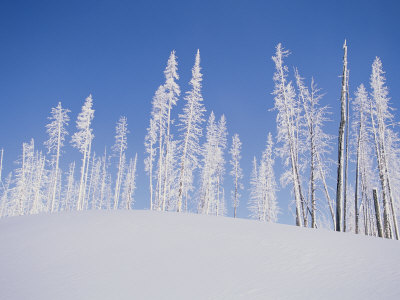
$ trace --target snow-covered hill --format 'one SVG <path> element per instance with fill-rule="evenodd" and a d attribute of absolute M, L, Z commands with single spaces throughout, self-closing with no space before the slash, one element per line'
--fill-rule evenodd
<path fill-rule="evenodd" d="M 87 211 L 89 212 L 17 217 L 0 220 L 0 299 L 204 299 L 400 299 L 400 242 L 317 230 L 303 229 L 286 225 L 262 224 L 255 221 L 187 214 L 163 213 L 144 211 Z"/>

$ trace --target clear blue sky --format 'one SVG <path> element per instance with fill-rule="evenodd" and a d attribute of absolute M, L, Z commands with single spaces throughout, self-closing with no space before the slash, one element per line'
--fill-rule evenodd
<path fill-rule="evenodd" d="M 287 61 L 289 66 L 297 66 L 302 75 L 308 79 L 313 76 L 326 95 L 321 103 L 331 106 L 334 114 L 338 112 L 343 39 L 347 38 L 349 47 L 349 61 L 351 93 L 362 82 L 368 85 L 371 64 L 375 56 L 380 56 L 387 74 L 393 105 L 399 109 L 400 85 L 400 60 L 399 55 L 400 39 L 398 18 L 400 7 L 397 1 L 10 1 L 2 0 L 0 7 L 0 146 L 5 148 L 6 171 L 10 171 L 20 152 L 22 142 L 34 137 L 40 148 L 46 137 L 44 128 L 50 109 L 61 100 L 64 106 L 72 110 L 70 132 L 74 130 L 76 116 L 89 93 L 93 93 L 95 113 L 94 126 L 94 148 L 98 152 L 113 144 L 115 123 L 120 115 L 126 115 L 131 133 L 129 137 L 129 154 L 139 153 L 138 171 L 137 208 L 147 208 L 147 178 L 143 170 L 144 147 L 143 143 L 154 91 L 163 81 L 163 71 L 170 51 L 175 49 L 178 57 L 180 79 L 179 83 L 183 92 L 187 91 L 196 49 L 200 49 L 204 76 L 203 93 L 207 110 L 226 115 L 230 134 L 239 133 L 243 142 L 244 190 L 239 215 L 245 218 L 248 214 L 245 203 L 248 193 L 248 182 L 253 154 L 259 156 L 264 147 L 268 130 L 275 134 L 275 112 L 268 111 L 273 105 L 272 88 L 273 64 L 271 58 L 276 44 L 280 42 L 293 53 Z M 288 188 L 278 193 L 282 209 L 281 222 L 293 224 L 294 219 L 288 212 Z M 80 158 L 76 150 L 67 145 L 63 159 L 64 164 Z M 328 125 L 328 132 L 337 134 L 338 118 Z M 278 160 L 276 171 L 279 177 L 281 164 Z M 182 106 L 174 110 L 175 118 Z M 226 177 L 228 191 L 231 179 Z"/>

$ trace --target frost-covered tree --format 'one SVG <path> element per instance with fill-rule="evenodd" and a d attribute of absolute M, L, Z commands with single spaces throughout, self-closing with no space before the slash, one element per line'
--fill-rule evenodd
<path fill-rule="evenodd" d="M 126 208 L 129 210 L 133 206 L 134 202 L 134 198 L 133 198 L 136 187 L 136 171 L 137 155 L 136 153 L 134 160 L 130 159 L 129 166 L 128 164 L 126 176 L 124 181 L 122 195 L 122 199 Z"/>
<path fill-rule="evenodd" d="M 91 145 L 94 136 L 92 132 L 91 123 L 94 117 L 93 102 L 92 95 L 89 95 L 86 99 L 81 112 L 79 114 L 76 122 L 77 132 L 74 133 L 71 140 L 72 145 L 76 148 L 81 152 L 83 156 L 82 160 L 81 173 L 78 197 L 77 210 L 83 210 L 83 208 L 86 190 L 87 176 L 87 172 L 90 159 Z"/>
<path fill-rule="evenodd" d="M 47 172 L 45 168 L 45 164 L 46 160 L 44 155 L 40 152 L 36 151 L 34 158 L 32 162 L 32 181 L 31 185 L 32 193 L 31 205 L 28 209 L 30 214 L 36 214 L 42 211 L 46 210 L 45 206 L 43 202 L 44 196 L 44 191 L 47 180 L 48 182 Z M 60 178 L 55 179 L 61 181 L 61 174 L 57 174 Z M 54 208 L 51 209 L 54 210 Z"/>
<path fill-rule="evenodd" d="M 32 173 L 34 162 L 34 140 L 32 139 L 30 143 L 23 143 L 22 150 L 22 155 L 19 162 L 21 167 L 16 170 L 15 179 L 16 181 L 14 191 L 12 198 L 14 203 L 11 205 L 12 209 L 9 213 L 9 215 L 22 215 L 27 211 L 29 201 L 32 184 Z"/>
<path fill-rule="evenodd" d="M 399 240 L 399 234 L 396 213 L 394 206 L 394 202 L 392 180 L 389 169 L 388 155 L 387 142 L 388 128 L 393 122 L 393 116 L 390 111 L 389 103 L 388 90 L 385 84 L 385 77 L 381 61 L 377 56 L 372 66 L 372 73 L 370 78 L 370 82 L 372 91 L 371 95 L 372 99 L 371 110 L 371 115 L 375 144 L 377 160 L 382 192 L 382 198 L 384 205 L 384 212 L 388 217 L 384 219 L 385 237 L 392 237 L 392 225 L 394 232 L 394 237 Z"/>
<path fill-rule="evenodd" d="M 232 167 L 230 174 L 233 178 L 234 186 L 234 191 L 233 189 L 232 194 L 234 213 L 234 218 L 236 218 L 237 210 L 239 203 L 240 191 L 243 187 L 241 180 L 243 177 L 242 170 L 240 166 L 241 152 L 241 148 L 242 144 L 238 134 L 234 134 L 232 140 L 232 144 L 231 148 L 229 152 L 231 154 L 231 158 L 230 163 Z"/>
<path fill-rule="evenodd" d="M 46 160 L 42 152 L 35 150 L 34 140 L 32 139 L 30 143 L 23 143 L 22 151 L 22 155 L 18 161 L 20 167 L 15 170 L 15 176 L 14 180 L 15 184 L 11 191 L 10 196 L 6 201 L 5 208 L 5 215 L 13 216 L 14 215 L 34 214 L 48 210 L 48 203 L 46 203 L 46 192 L 49 188 L 47 183 L 48 183 L 47 171 L 45 169 L 45 164 Z"/>
<path fill-rule="evenodd" d="M 216 200 L 216 215 L 224 215 L 225 211 L 225 201 L 223 184 L 225 172 L 225 162 L 224 153 L 227 146 L 227 134 L 226 119 L 224 115 L 222 115 L 218 123 L 217 130 L 217 138 L 215 148 L 215 160 L 216 174 L 217 178 L 216 179 L 217 183 L 216 188 L 217 195 Z"/>
<path fill-rule="evenodd" d="M 10 172 L 6 178 L 1 182 L 1 190 L 2 192 L 0 200 L 0 217 L 7 215 L 8 205 L 10 204 L 9 199 L 9 195 L 11 190 L 12 191 L 11 187 L 10 187 L 12 179 L 12 173 Z"/>
<path fill-rule="evenodd" d="M 259 182 L 258 169 L 257 160 L 255 156 L 253 157 L 252 166 L 252 171 L 250 177 L 250 199 L 248 203 L 248 207 L 250 212 L 250 217 L 255 218 L 253 219 L 261 220 L 261 200 L 260 202 L 261 197 L 259 197 L 259 191 L 258 186 Z"/>
<path fill-rule="evenodd" d="M 224 191 L 222 186 L 225 169 L 224 151 L 226 148 L 226 140 L 227 136 L 226 121 L 224 114 L 216 124 L 214 112 L 211 112 L 207 126 L 206 141 L 203 147 L 203 154 L 200 184 L 200 193 L 198 209 L 201 213 L 207 214 L 224 215 L 224 199 L 223 195 Z"/>
<path fill-rule="evenodd" d="M 76 201 L 76 183 L 74 178 L 75 172 L 75 162 L 71 162 L 69 166 L 69 170 L 67 174 L 67 184 L 64 191 L 64 205 L 63 209 L 67 211 L 73 210 L 74 209 L 74 205 Z"/>
<path fill-rule="evenodd" d="M 193 87 L 191 90 L 187 92 L 185 99 L 185 105 L 183 109 L 183 113 L 179 115 L 179 125 L 182 139 L 179 145 L 180 161 L 178 202 L 177 207 L 178 212 L 182 210 L 183 197 L 185 197 L 186 201 L 185 209 L 187 209 L 187 202 L 188 192 L 192 190 L 193 176 L 193 172 L 198 166 L 198 155 L 200 154 L 199 139 L 202 134 L 202 128 L 201 126 L 204 120 L 203 117 L 205 110 L 203 103 L 203 98 L 201 92 L 201 85 L 202 77 L 200 65 L 200 54 L 198 49 L 196 56 L 194 65 L 192 69 L 192 78 L 189 84 Z"/>
<path fill-rule="evenodd" d="M 51 109 L 51 114 L 49 118 L 50 122 L 46 127 L 49 138 L 45 143 L 49 153 L 53 155 L 52 161 L 53 167 L 53 174 L 51 182 L 52 188 L 50 207 L 50 211 L 53 213 L 56 199 L 56 193 L 59 183 L 57 180 L 59 176 L 59 162 L 63 145 L 64 145 L 65 138 L 68 133 L 65 127 L 68 125 L 69 119 L 68 113 L 71 111 L 67 109 L 63 108 L 60 101 L 56 107 Z"/>
<path fill-rule="evenodd" d="M 335 223 L 334 204 L 330 196 L 329 189 L 326 179 L 329 168 L 327 156 L 329 156 L 331 149 L 331 143 L 332 137 L 323 131 L 324 122 L 327 121 L 327 107 L 321 107 L 319 103 L 322 96 L 313 79 L 311 81 L 311 85 L 310 90 L 305 86 L 302 79 L 297 70 L 295 70 L 296 83 L 299 91 L 299 98 L 300 98 L 304 113 L 304 117 L 306 125 L 305 136 L 309 157 L 309 166 L 310 172 L 309 185 L 311 209 L 311 227 L 316 229 L 317 225 L 316 221 L 317 219 L 316 213 L 317 211 L 317 193 L 318 183 L 322 184 L 326 199 L 333 223 L 333 228 L 335 228 Z"/>
<path fill-rule="evenodd" d="M 165 157 L 163 169 L 164 173 L 163 183 L 164 183 L 163 189 L 162 202 L 161 208 L 164 211 L 166 207 L 166 200 L 168 189 L 168 184 L 166 183 L 170 181 L 170 179 L 168 176 L 171 166 L 169 164 L 171 157 L 169 157 L 173 154 L 168 151 L 174 147 L 169 146 L 172 141 L 171 128 L 172 119 L 171 116 L 171 111 L 173 106 L 177 104 L 178 98 L 180 95 L 180 88 L 176 82 L 179 78 L 177 71 L 177 59 L 174 51 L 172 51 L 168 60 L 166 68 L 164 72 L 166 80 L 164 86 L 164 90 L 167 107 L 166 129 L 165 144 Z"/>
<path fill-rule="evenodd" d="M 263 152 L 258 168 L 256 158 L 253 161 L 253 169 L 250 182 L 251 188 L 250 192 L 251 198 L 249 205 L 249 209 L 251 212 L 251 217 L 263 222 L 276 222 L 278 217 L 279 209 L 277 203 L 276 193 L 277 187 L 273 168 L 274 164 L 274 153 L 272 136 L 270 132 L 268 136 L 266 148 Z"/>
<path fill-rule="evenodd" d="M 299 155 L 298 127 L 299 105 L 296 100 L 296 95 L 292 83 L 287 81 L 288 73 L 288 69 L 283 63 L 283 59 L 289 55 L 288 51 L 283 49 L 282 45 L 278 44 L 276 48 L 276 54 L 272 58 L 275 64 L 276 70 L 273 77 L 275 87 L 273 92 L 275 101 L 274 109 L 278 111 L 277 118 L 277 129 L 278 133 L 277 140 L 282 145 L 278 152 L 285 164 L 290 165 L 290 174 L 286 174 L 286 177 L 289 177 L 293 185 L 296 209 L 296 225 L 301 226 L 306 225 L 306 220 L 305 203 L 301 185 Z"/>
<path fill-rule="evenodd" d="M 145 150 L 148 156 L 145 158 L 144 162 L 145 166 L 145 170 L 147 173 L 149 177 L 150 204 L 150 210 L 153 210 L 153 204 L 154 198 L 153 193 L 154 195 L 153 178 L 154 174 L 153 173 L 154 166 L 153 166 L 156 154 L 156 150 L 155 145 L 157 142 L 157 126 L 156 122 L 152 117 L 150 120 L 150 125 L 147 130 L 147 134 L 145 138 Z"/>
<path fill-rule="evenodd" d="M 111 173 L 110 175 L 108 171 L 109 163 L 109 156 L 108 158 L 106 148 L 103 155 L 103 156 L 101 160 L 101 173 L 100 178 L 101 176 L 100 191 L 98 207 L 100 209 L 105 208 L 109 209 L 111 206 L 110 207 L 111 191 Z"/>
<path fill-rule="evenodd" d="M 214 192 L 213 190 L 215 174 L 214 162 L 215 160 L 214 155 L 217 132 L 217 125 L 216 125 L 214 112 L 212 111 L 210 115 L 207 123 L 206 134 L 206 141 L 202 148 L 202 160 L 199 197 L 198 211 L 205 214 L 209 214 L 211 203 L 215 202 L 214 201 Z"/>
<path fill-rule="evenodd" d="M 353 112 L 354 112 L 352 125 L 353 131 L 354 150 L 356 157 L 354 203 L 355 233 L 359 233 L 361 220 L 364 225 L 364 231 L 366 235 L 369 235 L 372 229 L 370 225 L 371 216 L 372 200 L 371 192 L 377 184 L 374 179 L 376 176 L 373 165 L 373 158 L 371 145 L 373 144 L 371 137 L 371 123 L 368 116 L 370 115 L 370 102 L 368 98 L 368 94 L 363 84 L 361 84 L 358 88 L 355 94 L 355 98 L 353 104 Z"/>
<path fill-rule="evenodd" d="M 152 135 L 156 136 L 157 142 L 158 153 L 157 166 L 157 179 L 155 191 L 154 205 L 157 210 L 161 210 L 162 206 L 162 196 L 163 176 L 165 152 L 165 134 L 167 113 L 167 104 L 166 99 L 165 90 L 164 86 L 160 86 L 157 90 L 153 98 L 151 115 L 153 123 L 154 124 L 150 124 L 149 131 L 150 129 Z"/>
<path fill-rule="evenodd" d="M 118 158 L 117 175 L 114 192 L 114 209 L 117 209 L 119 201 L 120 195 L 120 191 L 122 182 L 122 178 L 125 167 L 125 152 L 127 148 L 127 135 L 129 132 L 127 126 L 128 126 L 126 117 L 120 117 L 119 121 L 117 122 L 116 129 L 115 143 L 113 147 L 113 151 Z"/>

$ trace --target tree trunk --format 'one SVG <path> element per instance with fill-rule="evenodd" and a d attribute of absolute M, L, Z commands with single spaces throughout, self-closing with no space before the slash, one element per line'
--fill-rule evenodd
<path fill-rule="evenodd" d="M 341 119 L 339 128 L 338 145 L 338 156 L 337 179 L 336 202 L 336 231 L 341 231 L 342 219 L 343 219 L 342 215 L 343 181 L 344 154 L 344 147 L 345 142 L 344 137 L 345 137 L 346 115 L 346 99 L 347 91 L 346 93 L 347 81 L 347 50 L 346 39 L 343 46 L 344 51 L 343 64 L 342 86 L 341 95 Z"/>
<path fill-rule="evenodd" d="M 348 175 L 348 155 L 349 157 L 348 150 L 349 128 L 350 121 L 349 116 L 349 71 L 347 71 L 347 81 L 346 88 L 347 94 L 346 92 L 347 97 L 346 106 L 347 115 L 346 122 L 346 132 L 345 153 L 345 164 L 344 173 L 345 171 L 344 180 L 344 192 L 343 213 L 343 231 L 346 232 L 347 214 L 347 197 Z"/>
<path fill-rule="evenodd" d="M 378 235 L 379 237 L 383 237 L 382 223 L 381 219 L 380 208 L 377 196 L 377 190 L 375 189 L 373 189 L 373 194 L 375 210 L 376 220 L 377 227 L 378 231 Z"/>

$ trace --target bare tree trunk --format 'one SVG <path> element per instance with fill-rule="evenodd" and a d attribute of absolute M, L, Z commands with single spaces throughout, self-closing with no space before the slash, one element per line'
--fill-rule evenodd
<path fill-rule="evenodd" d="M 375 206 L 376 222 L 378 231 L 378 235 L 379 237 L 383 237 L 382 223 L 381 219 L 380 208 L 377 195 L 377 189 L 374 188 L 373 190 L 374 206 Z"/>
<path fill-rule="evenodd" d="M 360 163 L 360 152 L 361 140 L 362 124 L 363 120 L 360 119 L 359 134 L 358 132 L 357 143 L 356 163 L 356 167 L 355 190 L 355 197 L 354 201 L 355 209 L 355 233 L 358 234 L 359 232 L 359 212 L 358 197 L 359 183 Z"/>
<path fill-rule="evenodd" d="M 341 95 L 341 119 L 339 128 L 338 145 L 338 156 L 337 179 L 336 204 L 336 231 L 340 231 L 343 229 L 341 227 L 343 218 L 342 214 L 343 182 L 344 153 L 345 136 L 346 116 L 346 99 L 347 91 L 346 93 L 347 81 L 347 50 L 346 39 L 343 46 L 344 51 L 343 64 L 342 86 Z"/>
<path fill-rule="evenodd" d="M 171 113 L 172 105 L 171 100 L 169 100 L 168 107 L 167 129 L 166 140 L 165 138 L 166 146 L 166 150 L 164 172 L 164 181 L 162 205 L 162 211 L 166 210 L 165 209 L 166 201 L 167 185 L 168 179 L 167 181 L 168 175 L 168 164 L 170 152 L 170 148 L 169 150 L 171 140 L 170 133 L 170 125 Z"/>
<path fill-rule="evenodd" d="M 315 182 L 315 178 L 314 174 L 315 170 L 315 148 L 313 136 L 313 130 L 311 130 L 311 155 L 310 176 L 310 184 L 311 202 L 312 210 L 311 208 L 312 224 L 312 228 L 316 228 L 316 204 L 315 189 L 316 191 Z"/>
<path fill-rule="evenodd" d="M 393 202 L 393 198 L 392 193 L 391 186 L 389 178 L 389 174 L 387 175 L 388 187 L 389 195 L 390 207 L 392 218 L 393 225 L 395 233 L 395 239 L 398 240 L 399 240 L 399 232 L 397 220 L 396 214 Z M 387 174 L 389 172 L 386 170 Z M 386 168 L 387 169 L 387 165 Z"/>
<path fill-rule="evenodd" d="M 392 237 L 392 231 L 389 216 L 389 209 L 388 204 L 385 198 L 383 200 L 383 206 L 384 226 L 384 230 L 385 238 L 387 238 L 391 239 Z"/>
<path fill-rule="evenodd" d="M 349 71 L 347 71 L 347 82 L 346 87 L 347 95 L 346 108 L 347 112 L 346 125 L 346 129 L 345 160 L 345 166 L 344 173 L 345 171 L 344 184 L 344 193 L 343 212 L 343 231 L 346 232 L 347 212 L 347 196 L 348 176 L 348 155 L 349 157 L 348 150 L 349 129 L 350 120 L 349 117 Z"/>

